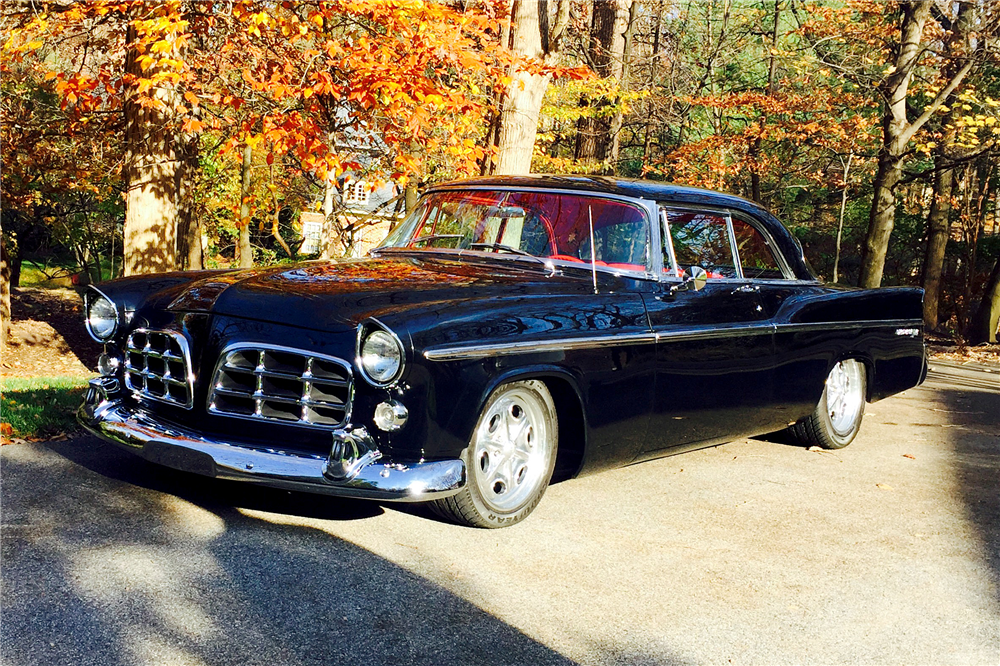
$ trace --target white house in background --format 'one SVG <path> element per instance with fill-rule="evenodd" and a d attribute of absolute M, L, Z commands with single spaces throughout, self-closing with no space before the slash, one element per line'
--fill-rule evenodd
<path fill-rule="evenodd" d="M 402 215 L 402 205 L 397 213 L 395 200 L 399 198 L 400 190 L 392 181 L 374 189 L 369 182 L 348 175 L 338 184 L 337 193 L 340 200 L 339 210 L 335 210 L 335 219 L 329 220 L 323 212 L 301 211 L 299 221 L 303 241 L 298 252 L 304 255 L 323 253 L 326 246 L 331 245 L 327 251 L 330 256 L 339 256 L 345 245 L 349 245 L 347 256 L 361 257 L 383 240 L 396 220 Z"/>
<path fill-rule="evenodd" d="M 371 183 L 347 173 L 340 188 L 342 210 L 336 215 L 339 229 L 353 229 L 349 256 L 360 257 L 379 244 L 386 236 L 394 223 L 399 217 L 396 211 L 397 206 L 392 202 L 402 193 L 396 184 L 390 181 L 375 189 Z M 334 228 L 333 233 L 339 231 Z"/>

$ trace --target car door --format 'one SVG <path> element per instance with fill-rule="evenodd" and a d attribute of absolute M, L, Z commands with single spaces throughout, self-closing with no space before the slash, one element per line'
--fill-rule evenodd
<path fill-rule="evenodd" d="M 789 309 L 785 305 L 797 299 L 808 298 L 821 290 L 815 285 L 803 284 L 803 280 L 798 280 L 767 231 L 767 225 L 751 215 L 737 211 L 732 216 L 735 241 L 743 275 L 758 293 L 765 312 L 775 326 L 774 339 L 774 360 L 772 376 L 772 401 L 760 414 L 760 431 L 769 431 L 781 429 L 809 413 L 814 409 L 829 368 L 828 354 L 817 354 L 817 340 L 837 336 L 837 332 L 817 331 L 801 331 L 786 325 Z"/>
<path fill-rule="evenodd" d="M 728 211 L 662 206 L 660 212 L 664 275 L 645 298 L 650 324 L 657 338 L 654 407 L 648 440 L 639 459 L 648 458 L 681 449 L 710 445 L 761 431 L 761 410 L 766 408 L 772 396 L 773 330 L 756 285 L 744 276 L 739 263 L 731 216 Z M 696 290 L 684 280 L 697 265 L 708 273 L 703 289 Z"/>

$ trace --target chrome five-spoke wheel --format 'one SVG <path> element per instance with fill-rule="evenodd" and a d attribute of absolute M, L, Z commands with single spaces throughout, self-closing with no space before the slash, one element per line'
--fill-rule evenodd
<path fill-rule="evenodd" d="M 828 375 L 820 401 L 814 413 L 790 428 L 793 435 L 803 444 L 818 446 L 829 449 L 840 449 L 851 443 L 859 431 L 863 416 L 867 393 L 866 382 L 867 378 L 864 364 L 856 359 L 846 359 L 836 363 Z"/>
<path fill-rule="evenodd" d="M 533 380 L 506 384 L 496 389 L 487 402 L 474 431 L 465 455 L 469 483 L 459 495 L 436 502 L 439 513 L 466 524 L 485 527 L 500 527 L 520 521 L 534 509 L 549 483 L 554 466 L 557 442 L 557 418 L 551 395 L 542 382 Z"/>
<path fill-rule="evenodd" d="M 846 361 L 838 362 L 831 371 L 826 382 L 826 406 L 832 428 L 839 436 L 847 436 L 854 430 L 864 406 L 865 401 L 863 380 L 864 376 L 863 365 L 852 359 Z"/>

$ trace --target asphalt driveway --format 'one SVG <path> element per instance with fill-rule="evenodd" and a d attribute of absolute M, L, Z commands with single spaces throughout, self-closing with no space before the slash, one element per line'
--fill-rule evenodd
<path fill-rule="evenodd" d="M 783 663 L 1000 664 L 1000 375 L 940 364 L 925 385 L 871 406 L 860 438 L 843 452 L 814 452 L 779 442 L 747 440 L 556 485 L 525 524 L 493 532 L 441 524 L 419 509 L 289 493 L 208 480 L 148 464 L 88 437 L 47 444 L 4 446 L 0 452 L 2 495 L 2 604 L 0 658 L 3 664 L 527 664 L 779 664 Z"/>

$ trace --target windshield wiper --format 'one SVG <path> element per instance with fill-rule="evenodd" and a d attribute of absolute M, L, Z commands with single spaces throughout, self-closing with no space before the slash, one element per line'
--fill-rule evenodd
<path fill-rule="evenodd" d="M 481 248 L 490 249 L 507 252 L 523 256 L 527 256 L 539 258 L 530 253 L 514 247 L 500 243 L 473 243 L 468 246 L 468 249 L 477 249 Z"/>
<path fill-rule="evenodd" d="M 433 240 L 446 239 L 463 239 L 466 237 L 461 234 L 435 234 L 433 235 L 423 236 L 415 238 L 410 241 L 410 244 L 420 242 L 428 242 Z"/>

